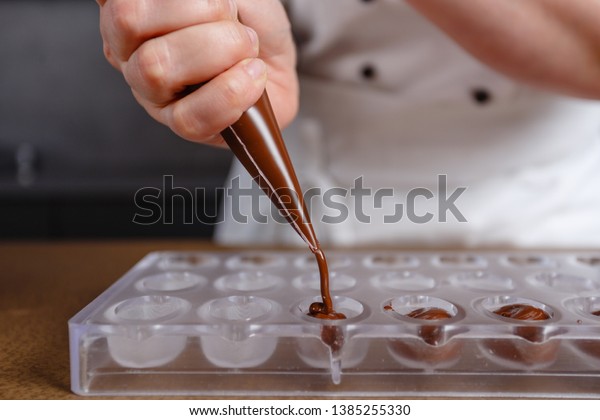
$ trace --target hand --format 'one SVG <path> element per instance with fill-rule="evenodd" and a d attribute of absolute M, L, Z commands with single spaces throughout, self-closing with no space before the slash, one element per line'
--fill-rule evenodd
<path fill-rule="evenodd" d="M 183 138 L 202 143 L 223 145 L 220 131 L 238 120 L 242 113 L 254 104 L 266 87 L 280 125 L 285 126 L 294 118 L 298 107 L 298 84 L 295 69 L 295 50 L 287 17 L 279 0 L 97 0 L 100 7 L 100 28 L 104 44 L 104 53 L 109 62 L 122 72 L 136 99 L 154 119 L 166 125 Z"/>

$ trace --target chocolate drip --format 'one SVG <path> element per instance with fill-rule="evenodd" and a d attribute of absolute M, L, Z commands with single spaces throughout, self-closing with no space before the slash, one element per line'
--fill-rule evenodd
<path fill-rule="evenodd" d="M 236 123 L 224 130 L 221 134 L 233 152 L 253 178 L 309 247 L 317 259 L 320 273 L 322 302 L 316 302 L 311 305 L 310 314 L 319 318 L 338 319 L 345 317 L 334 312 L 329 289 L 329 275 L 325 255 L 321 249 L 313 229 L 300 186 L 280 131 L 268 97 L 266 90 L 256 104 L 244 113 Z"/>

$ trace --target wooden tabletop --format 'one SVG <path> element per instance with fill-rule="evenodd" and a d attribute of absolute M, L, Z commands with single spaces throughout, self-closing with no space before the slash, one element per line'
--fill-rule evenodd
<path fill-rule="evenodd" d="M 81 398 L 70 392 L 68 338 L 67 321 L 109 286 L 147 253 L 157 250 L 200 250 L 215 249 L 215 245 L 205 242 L 183 241 L 172 242 L 166 241 L 112 241 L 102 242 L 0 242 L 0 399 L 74 399 Z"/>

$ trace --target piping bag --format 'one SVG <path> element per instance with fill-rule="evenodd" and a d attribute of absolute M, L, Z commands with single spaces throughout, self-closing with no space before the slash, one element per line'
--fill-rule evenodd
<path fill-rule="evenodd" d="M 320 276 L 322 301 L 311 304 L 309 314 L 318 318 L 329 319 L 342 319 L 344 314 L 335 313 L 329 290 L 329 274 L 325 256 L 316 237 L 296 174 L 284 142 L 266 91 L 264 91 L 257 103 L 243 113 L 239 120 L 221 133 L 226 142 L 237 158 L 290 224 L 306 243 L 317 260 Z"/>

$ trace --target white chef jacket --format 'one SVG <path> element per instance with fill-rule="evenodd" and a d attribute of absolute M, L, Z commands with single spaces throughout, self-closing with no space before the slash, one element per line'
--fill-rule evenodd
<path fill-rule="evenodd" d="M 290 0 L 287 5 L 298 44 L 301 104 L 299 117 L 283 134 L 304 190 L 340 188 L 350 190 L 358 177 L 366 189 L 393 189 L 394 195 L 376 201 L 373 196 L 363 198 L 359 207 L 355 197 L 336 195 L 337 206 L 326 206 L 320 195 L 310 200 L 311 217 L 320 242 L 333 245 L 389 244 L 431 246 L 600 247 L 600 102 L 558 96 L 510 80 L 474 59 L 402 0 Z M 271 204 L 265 196 L 260 199 L 260 212 L 268 218 L 249 217 L 245 224 L 231 214 L 251 214 L 251 200 L 226 196 L 223 211 L 224 222 L 217 226 L 216 241 L 229 244 L 303 244 L 291 227 L 271 217 Z M 417 223 L 406 215 L 400 219 L 392 217 L 399 202 L 407 205 L 407 193 L 416 187 L 432 190 L 434 198 L 416 198 L 414 214 L 435 216 L 427 223 Z M 448 212 L 443 222 L 439 208 L 439 197 L 461 187 L 466 188 L 454 203 L 466 222 Z M 243 186 L 251 187 L 252 181 L 238 162 L 231 170 L 231 178 L 240 177 Z M 330 223 L 323 216 L 340 216 L 339 204 L 348 209 L 348 217 Z M 447 178 L 447 192 L 438 191 L 439 174 Z"/>

